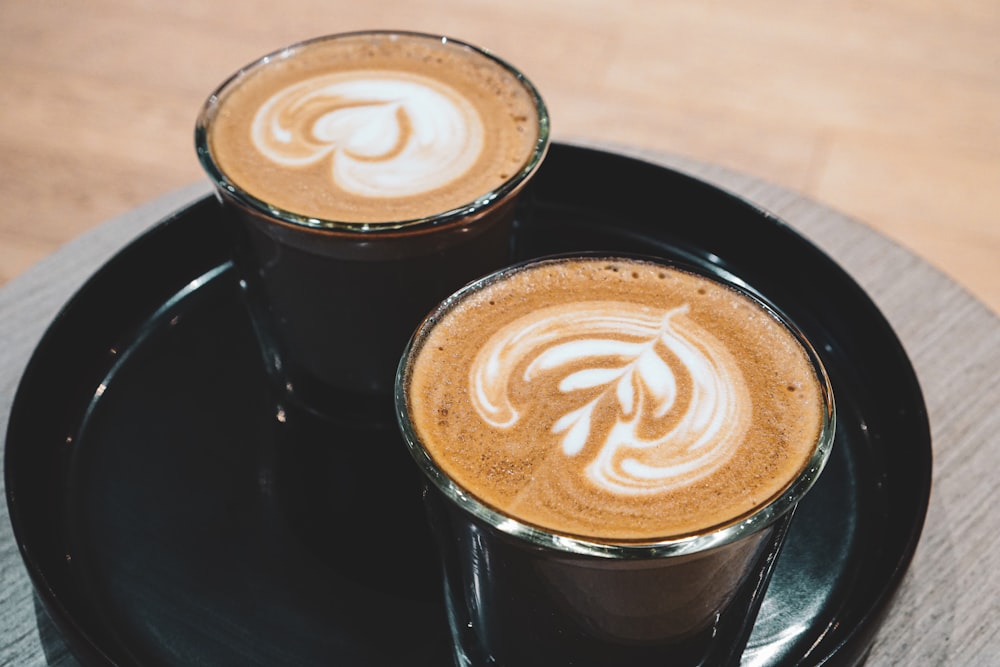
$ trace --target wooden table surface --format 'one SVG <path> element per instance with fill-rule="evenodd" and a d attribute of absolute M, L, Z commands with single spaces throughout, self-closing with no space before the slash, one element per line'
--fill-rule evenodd
<path fill-rule="evenodd" d="M 0 283 L 10 279 L 69 239 L 156 196 L 203 178 L 192 147 L 193 118 L 205 97 L 229 73 L 265 52 L 312 35 L 373 27 L 416 29 L 451 35 L 490 48 L 520 67 L 542 89 L 553 114 L 554 137 L 609 141 L 678 154 L 732 168 L 794 190 L 868 224 L 948 273 L 996 312 L 1000 311 L 1000 3 L 990 0 L 897 0 L 787 3 L 773 0 L 509 0 L 505 2 L 380 0 L 216 1 L 91 0 L 83 1 L 0 2 L 0 96 L 0 202 Z"/>

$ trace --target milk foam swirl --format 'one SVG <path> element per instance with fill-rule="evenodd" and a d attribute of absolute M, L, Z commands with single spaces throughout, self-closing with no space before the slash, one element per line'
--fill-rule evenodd
<path fill-rule="evenodd" d="M 741 373 L 727 350 L 713 336 L 685 317 L 687 306 L 659 312 L 635 304 L 620 302 L 590 302 L 548 307 L 525 316 L 496 332 L 477 356 L 470 372 L 471 399 L 480 417 L 497 429 L 511 428 L 522 416 L 509 399 L 512 382 L 531 383 L 545 372 L 563 373 L 557 389 L 566 394 L 599 389 L 595 397 L 570 407 L 548 428 L 561 438 L 562 453 L 571 457 L 582 453 L 588 444 L 596 444 L 596 455 L 586 468 L 588 478 L 596 485 L 616 494 L 631 495 L 668 491 L 691 483 L 717 470 L 733 455 L 749 425 L 751 398 Z M 610 404 L 617 415 L 610 426 L 599 427 L 594 416 Z M 525 364 L 522 378 L 513 377 L 514 369 Z"/>
<path fill-rule="evenodd" d="M 331 159 L 331 184 L 349 192 L 367 197 L 397 197 L 429 192 L 460 177 L 475 164 L 484 146 L 483 122 L 474 106 L 455 90 L 440 82 L 417 74 L 383 71 L 365 71 L 320 75 L 288 87 L 271 96 L 256 113 L 251 130 L 255 147 L 278 165 L 294 167 Z"/>

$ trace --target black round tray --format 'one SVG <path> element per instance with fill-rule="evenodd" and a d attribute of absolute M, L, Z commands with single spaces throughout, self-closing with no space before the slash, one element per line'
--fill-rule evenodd
<path fill-rule="evenodd" d="M 373 666 L 449 664 L 448 639 L 435 558 L 425 529 L 413 470 L 392 424 L 377 419 L 337 423 L 277 410 L 269 394 L 213 198 L 204 198 L 175 213 L 124 249 L 83 286 L 56 318 L 33 355 L 15 397 L 6 442 L 6 487 L 13 528 L 39 599 L 81 662 L 120 665 L 272 664 Z M 929 496 L 931 451 L 926 411 L 913 369 L 892 330 L 865 293 L 832 260 L 780 221 L 730 194 L 674 171 L 615 154 L 556 144 L 527 194 L 518 219 L 516 253 L 523 257 L 575 250 L 614 250 L 673 256 L 721 265 L 770 297 L 812 339 L 829 371 L 838 403 L 837 439 L 828 469 L 800 507 L 744 656 L 744 665 L 855 664 L 862 661 L 919 540 Z M 365 479 L 376 464 L 393 477 L 376 488 Z"/>

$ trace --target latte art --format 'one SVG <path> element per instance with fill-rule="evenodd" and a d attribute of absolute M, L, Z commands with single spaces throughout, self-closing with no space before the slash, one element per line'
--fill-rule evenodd
<path fill-rule="evenodd" d="M 464 289 L 441 306 L 419 330 L 402 369 L 406 408 L 419 446 L 461 491 L 505 516 L 564 535 L 608 540 L 645 541 L 684 537 L 738 521 L 779 496 L 803 470 L 814 451 L 824 424 L 824 392 L 806 349 L 776 315 L 748 295 L 710 277 L 651 261 L 583 256 L 535 261 L 500 273 Z"/>
<path fill-rule="evenodd" d="M 538 166 L 548 145 L 548 114 L 535 88 L 516 70 L 486 52 L 454 40 L 426 35 L 375 31 L 317 38 L 264 57 L 232 78 L 211 97 L 198 126 L 206 130 L 207 152 L 202 148 L 202 161 L 230 194 L 250 198 L 249 204 L 294 224 L 371 233 L 376 225 L 411 228 L 428 219 L 440 220 L 459 211 L 468 216 L 516 194 Z"/>
<path fill-rule="evenodd" d="M 457 91 L 434 79 L 415 74 L 378 71 L 334 73 L 302 81 L 271 96 L 256 113 L 252 127 L 253 145 L 275 163 L 289 168 L 328 160 L 330 185 L 365 197 L 397 197 L 425 193 L 446 185 L 459 178 L 475 164 L 482 151 L 484 140 L 483 123 L 475 107 Z"/>
<path fill-rule="evenodd" d="M 749 425 L 749 394 L 739 368 L 722 345 L 708 332 L 684 318 L 688 306 L 659 311 L 624 302 L 597 302 L 548 307 L 518 319 L 494 334 L 476 357 L 470 371 L 470 397 L 481 418 L 497 429 L 514 427 L 521 414 L 510 401 L 508 387 L 511 382 L 531 383 L 540 373 L 560 373 L 559 392 L 587 394 L 586 402 L 561 415 L 550 427 L 550 432 L 561 435 L 561 450 L 567 456 L 579 456 L 589 442 L 596 445 L 596 453 L 585 471 L 591 482 L 611 492 L 621 494 L 655 493 L 679 488 L 714 472 L 733 455 Z M 614 411 L 614 418 L 595 421 L 595 410 Z M 521 377 L 514 378 L 515 369 L 524 367 Z"/>

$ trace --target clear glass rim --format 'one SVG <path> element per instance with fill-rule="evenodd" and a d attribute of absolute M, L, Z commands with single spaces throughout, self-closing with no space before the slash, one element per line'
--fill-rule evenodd
<path fill-rule="evenodd" d="M 245 65 L 220 84 L 205 101 L 196 120 L 194 137 L 196 152 L 200 163 L 217 188 L 242 205 L 270 217 L 276 221 L 297 228 L 363 234 L 409 230 L 443 226 L 462 221 L 516 192 L 541 165 L 550 144 L 550 117 L 545 103 L 536 87 L 519 69 L 487 49 L 450 37 L 415 31 L 399 30 L 362 30 L 324 35 L 301 41 L 269 53 Z M 538 118 L 538 137 L 530 156 L 521 169 L 496 188 L 467 203 L 446 211 L 428 216 L 392 222 L 362 222 L 342 221 L 305 216 L 270 204 L 256 197 L 231 181 L 212 157 L 208 142 L 209 128 L 215 113 L 227 93 L 245 77 L 273 60 L 286 58 L 303 49 L 318 43 L 350 38 L 377 37 L 391 38 L 395 36 L 437 42 L 470 51 L 495 63 L 512 75 L 531 96 Z"/>
<path fill-rule="evenodd" d="M 398 424 L 406 446 L 424 475 L 445 497 L 463 510 L 497 530 L 536 546 L 561 552 L 619 560 L 670 557 L 700 552 L 734 542 L 767 528 L 791 511 L 814 484 L 825 466 L 833 447 L 836 421 L 836 409 L 831 382 L 815 348 L 793 321 L 772 303 L 736 276 L 718 266 L 710 268 L 675 259 L 628 253 L 574 252 L 535 258 L 516 263 L 470 283 L 447 298 L 424 319 L 406 346 L 399 364 L 394 389 L 395 410 Z M 820 383 L 824 411 L 822 424 L 813 453 L 795 479 L 779 493 L 744 516 L 727 523 L 707 528 L 698 534 L 660 540 L 632 541 L 603 540 L 557 533 L 521 521 L 486 505 L 444 473 L 421 445 L 408 415 L 405 387 L 411 358 L 418 350 L 431 325 L 457 302 L 499 277 L 537 263 L 563 260 L 573 257 L 651 261 L 685 270 L 722 281 L 755 301 L 787 328 L 804 349 Z"/>

